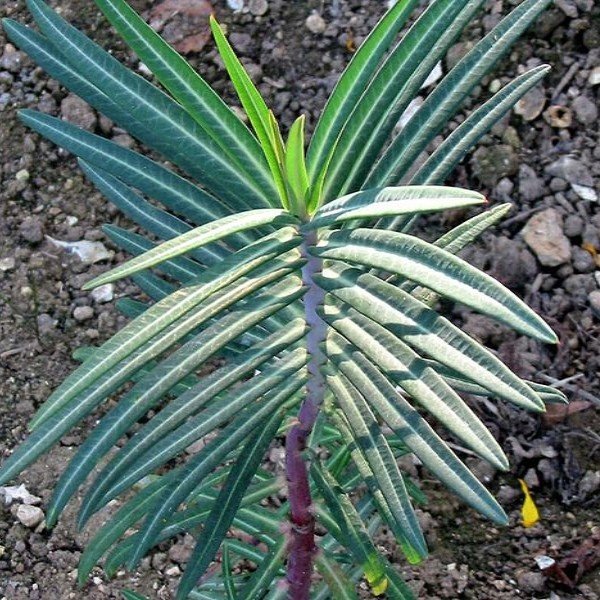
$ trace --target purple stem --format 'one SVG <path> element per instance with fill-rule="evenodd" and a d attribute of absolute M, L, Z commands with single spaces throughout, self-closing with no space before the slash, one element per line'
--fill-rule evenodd
<path fill-rule="evenodd" d="M 309 330 L 307 334 L 307 350 L 310 356 L 308 364 L 309 378 L 306 388 L 306 396 L 298 415 L 298 422 L 289 430 L 286 441 L 286 473 L 288 484 L 288 498 L 290 505 L 291 536 L 287 569 L 288 595 L 289 600 L 309 600 L 314 555 L 316 551 L 314 535 L 315 529 L 315 520 L 311 510 L 312 503 L 307 466 L 302 454 L 306 447 L 307 440 L 316 421 L 325 391 L 325 383 L 321 368 L 325 361 L 325 356 L 321 349 L 321 343 L 325 341 L 326 325 L 318 315 L 317 310 L 323 303 L 324 291 L 314 283 L 313 276 L 322 271 L 322 260 L 308 254 L 308 247 L 314 245 L 317 239 L 315 231 L 306 234 L 301 251 L 307 262 L 302 271 L 303 282 L 308 288 L 303 300 L 306 320 Z"/>

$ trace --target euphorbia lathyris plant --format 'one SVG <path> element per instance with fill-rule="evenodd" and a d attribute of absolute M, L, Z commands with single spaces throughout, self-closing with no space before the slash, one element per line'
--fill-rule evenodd
<path fill-rule="evenodd" d="M 211 25 L 216 44 L 251 125 L 250 130 L 209 87 L 123 0 L 94 1 L 159 82 L 162 89 L 127 69 L 38 0 L 27 1 L 40 33 L 9 20 L 3 23 L 10 38 L 59 81 L 179 168 L 179 173 L 140 154 L 47 115 L 29 111 L 20 113 L 25 124 L 78 156 L 82 169 L 107 198 L 160 243 L 109 224 L 104 231 L 119 247 L 138 256 L 86 285 L 86 289 L 130 276 L 153 302 L 121 301 L 118 307 L 133 320 L 102 347 L 77 351 L 83 363 L 50 397 L 31 422 L 32 434 L 3 465 L 0 479 L 9 481 L 115 393 L 120 402 L 103 416 L 65 469 L 46 514 L 49 527 L 101 461 L 105 463 L 88 488 L 81 507 L 79 525 L 113 499 L 136 490 L 89 544 L 80 561 L 80 583 L 109 549 L 104 569 L 111 575 L 124 563 L 131 568 L 156 544 L 189 530 L 198 540 L 179 587 L 178 598 L 310 598 L 356 598 L 355 582 L 364 575 L 374 594 L 407 599 L 411 593 L 371 540 L 382 522 L 393 533 L 409 562 L 418 563 L 428 552 L 413 507 L 422 493 L 398 468 L 397 458 L 410 452 L 463 501 L 497 523 L 507 521 L 501 508 L 415 408 L 430 414 L 473 452 L 500 469 L 507 469 L 507 457 L 459 393 L 497 397 L 534 412 L 565 398 L 552 388 L 523 380 L 433 308 L 439 295 L 457 301 L 546 343 L 557 341 L 549 327 L 511 292 L 455 255 L 507 212 L 506 204 L 481 213 L 430 244 L 410 234 L 415 217 L 423 213 L 474 206 L 485 202 L 479 193 L 439 185 L 479 139 L 548 69 L 543 65 L 519 76 L 467 117 L 424 161 L 415 161 L 454 116 L 473 89 L 549 1 L 525 0 L 452 68 L 390 144 L 395 125 L 432 70 L 480 8 L 482 0 L 435 0 L 394 45 L 417 0 L 402 0 L 388 12 L 353 57 L 321 115 L 306 154 L 303 117 L 299 117 L 284 140 L 276 122 L 213 18 Z M 262 466 L 266 450 L 277 438 L 285 438 L 287 484 Z M 215 357 L 225 357 L 224 365 L 201 377 L 199 368 Z M 232 574 L 241 559 L 256 564 L 255 571 Z M 206 444 L 190 456 L 183 451 L 201 438 Z M 286 499 L 280 509 L 268 499 L 283 491 Z M 316 536 L 317 521 L 328 533 Z"/>

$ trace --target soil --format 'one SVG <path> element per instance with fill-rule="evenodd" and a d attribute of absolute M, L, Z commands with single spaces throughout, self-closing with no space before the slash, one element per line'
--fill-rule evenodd
<path fill-rule="evenodd" d="M 380 540 L 421 598 L 511 599 L 515 598 L 600 599 L 600 570 L 589 570 L 576 588 L 567 589 L 544 577 L 534 559 L 540 553 L 560 560 L 590 536 L 600 535 L 600 431 L 598 366 L 600 362 L 600 275 L 596 251 L 600 252 L 600 153 L 598 118 L 600 54 L 600 6 L 592 0 L 557 0 L 476 92 L 483 98 L 520 71 L 546 61 L 553 71 L 519 109 L 506 117 L 456 171 L 449 182 L 484 191 L 492 202 L 509 201 L 515 206 L 509 219 L 467 253 L 469 260 L 493 274 L 530 303 L 561 335 L 558 349 L 542 347 L 462 309 L 448 307 L 464 329 L 498 351 L 513 370 L 544 383 L 558 382 L 580 413 L 569 409 L 541 418 L 485 401 L 473 405 L 510 454 L 512 471 L 500 475 L 473 458 L 466 459 L 500 499 L 512 519 L 508 528 L 494 528 L 446 494 L 412 463 L 406 466 L 421 478 L 430 502 L 420 510 L 433 557 L 421 565 L 407 568 L 383 530 Z M 112 249 L 100 228 L 106 222 L 130 226 L 83 178 L 73 157 L 26 130 L 17 120 L 17 109 L 30 108 L 68 118 L 128 145 L 136 142 L 76 100 L 9 44 L 0 30 L 0 452 L 6 455 L 26 436 L 27 420 L 75 364 L 70 355 L 77 346 L 101 343 L 125 322 L 110 302 L 81 291 L 82 282 L 107 269 L 106 261 L 88 266 L 50 240 L 99 242 Z M 213 3 L 219 17 L 228 27 L 233 43 L 285 128 L 301 112 L 307 114 L 309 131 L 342 69 L 384 9 L 384 2 L 345 0 L 294 2 L 268 0 L 266 13 L 258 17 L 247 8 L 234 14 L 225 2 Z M 99 568 L 83 591 L 74 585 L 77 560 L 90 533 L 76 533 L 73 504 L 53 531 L 21 525 L 14 507 L 0 507 L 0 597 L 8 599 L 119 598 L 121 588 L 135 589 L 151 598 L 171 598 L 191 543 L 186 537 L 172 547 L 162 547 L 134 573 L 120 572 L 114 581 L 107 581 Z M 88 421 L 18 479 L 45 504 L 61 470 L 94 422 Z M 92 2 L 84 0 L 52 0 L 63 15 L 136 70 L 140 65 L 108 28 Z M 190 57 L 198 69 L 231 104 L 237 103 L 210 42 L 201 52 Z M 548 250 L 524 243 L 523 227 L 542 212 L 553 221 L 560 239 Z M 542 514 L 539 524 L 527 529 L 519 525 L 522 499 L 517 478 L 526 479 Z M 494 0 L 465 36 L 465 41 L 486 33 L 514 3 Z M 30 22 L 23 0 L 2 0 L 0 16 Z M 428 220 L 423 234 L 429 237 L 465 214 Z M 460 41 L 443 64 L 444 72 L 469 45 Z M 135 287 L 120 283 L 114 289 L 114 299 L 135 294 Z M 315 13 L 323 18 L 317 27 L 307 28 L 306 19 Z M 136 0 L 135 9 L 148 11 L 151 1 Z M 125 259 L 115 250 L 111 263 Z"/>

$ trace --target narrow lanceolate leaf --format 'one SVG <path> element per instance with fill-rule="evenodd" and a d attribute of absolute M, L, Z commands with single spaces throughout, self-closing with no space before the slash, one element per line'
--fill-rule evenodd
<path fill-rule="evenodd" d="M 265 598 L 265 600 L 283 600 L 287 595 L 284 588 L 280 588 L 275 582 L 285 558 L 287 547 L 287 542 L 286 538 L 282 536 L 260 563 L 259 567 L 252 574 L 248 582 L 240 592 L 241 598 Z M 263 596 L 269 589 L 270 591 L 267 596 Z M 273 593 L 279 591 L 279 594 Z"/>
<path fill-rule="evenodd" d="M 338 81 L 319 118 L 312 137 L 307 155 L 308 169 L 311 181 L 317 180 L 324 173 L 330 152 L 356 104 L 376 70 L 380 61 L 392 44 L 396 36 L 405 24 L 417 3 L 417 0 L 403 0 L 394 4 L 361 45 Z"/>
<path fill-rule="evenodd" d="M 318 461 L 314 460 L 311 465 L 310 473 L 342 533 L 344 546 L 351 552 L 353 557 L 363 568 L 365 576 L 375 595 L 379 595 L 387 589 L 388 582 L 385 574 L 384 561 L 373 544 L 361 518 L 350 499 L 343 491 L 335 479 Z"/>
<path fill-rule="evenodd" d="M 463 376 L 473 380 L 492 393 L 530 410 L 543 410 L 543 404 L 537 394 L 490 352 L 436 312 L 402 290 L 382 281 L 375 276 L 352 269 L 340 269 L 330 268 L 317 281 L 324 289 L 329 290 L 339 299 L 376 322 L 420 352 L 460 372 Z"/>
<path fill-rule="evenodd" d="M 532 88 L 549 72 L 550 67 L 546 65 L 541 65 L 515 78 L 481 106 L 470 114 L 444 141 L 434 152 L 411 180 L 412 184 L 442 183 L 452 170 L 487 132 Z"/>
<path fill-rule="evenodd" d="M 324 579 L 329 589 L 330 597 L 334 600 L 358 600 L 358 596 L 355 587 L 355 583 L 344 571 L 334 558 L 325 552 L 320 552 L 315 559 L 317 569 Z"/>
<path fill-rule="evenodd" d="M 328 302 L 323 313 L 323 318 L 342 335 L 359 349 L 391 379 L 475 452 L 498 468 L 504 470 L 508 469 L 508 461 L 502 450 L 489 431 L 466 404 L 439 375 L 405 344 L 382 327 L 351 308 L 334 306 L 332 302 Z"/>
<path fill-rule="evenodd" d="M 442 248 L 452 254 L 456 254 L 471 243 L 480 237 L 482 233 L 502 220 L 512 207 L 511 203 L 506 203 L 495 207 L 471 218 L 453 228 L 432 243 L 436 246 Z M 413 282 L 408 281 L 403 281 L 401 286 L 404 291 L 411 292 L 419 286 Z M 428 306 L 432 306 L 438 296 L 429 290 L 428 292 L 432 299 L 427 301 Z M 387 281 L 395 283 L 400 279 L 398 275 L 392 275 L 387 278 Z"/>
<path fill-rule="evenodd" d="M 128 590 L 124 590 L 120 593 L 122 593 L 124 599 L 127 600 L 148 600 L 146 597 L 138 593 Z"/>
<path fill-rule="evenodd" d="M 269 174 L 268 167 L 262 156 L 259 144 L 241 120 L 197 73 L 186 60 L 170 46 L 123 0 L 94 0 L 98 6 L 127 43 L 161 83 L 221 148 L 226 153 L 232 158 L 240 169 L 256 180 L 260 187 L 271 197 L 276 192 Z"/>
<path fill-rule="evenodd" d="M 47 511 L 46 521 L 51 527 L 70 498 L 101 458 L 129 428 L 138 419 L 161 400 L 164 395 L 181 379 L 190 375 L 207 359 L 230 341 L 236 338 L 246 329 L 274 312 L 298 293 L 285 282 L 271 286 L 268 293 L 253 298 L 244 307 L 226 314 L 213 325 L 199 334 L 180 348 L 161 363 L 131 389 L 116 408 L 107 416 L 85 441 L 61 477 Z M 236 300 L 232 294 L 226 293 L 226 303 L 230 304 Z"/>
<path fill-rule="evenodd" d="M 143 142 L 157 150 L 179 166 L 233 209 L 270 207 L 269 203 L 261 189 L 249 179 L 238 176 L 238 169 L 222 150 L 183 108 L 163 92 L 139 75 L 128 69 L 75 28 L 71 26 L 41 0 L 28 0 L 28 6 L 42 33 L 59 48 L 64 60 L 115 102 L 122 106 L 135 106 L 132 119 L 147 126 L 149 134 Z"/>
<path fill-rule="evenodd" d="M 231 551 L 228 543 L 224 541 L 222 548 L 222 576 L 224 583 L 227 600 L 237 600 L 237 594 L 233 577 L 232 570 L 233 566 L 231 558 Z"/>
<path fill-rule="evenodd" d="M 282 388 L 276 388 L 273 393 L 245 410 L 221 432 L 220 436 L 210 442 L 196 455 L 190 459 L 186 465 L 184 477 L 169 487 L 157 502 L 152 513 L 148 515 L 138 535 L 137 545 L 129 561 L 132 568 L 152 546 L 163 527 L 164 520 L 176 511 L 179 505 L 184 502 L 197 485 L 219 464 L 228 453 L 234 449 L 255 429 L 263 426 L 274 411 L 299 400 L 293 396 L 305 382 L 305 377 L 293 380 Z"/>
<path fill-rule="evenodd" d="M 280 209 L 260 209 L 239 213 L 198 227 L 160 245 L 155 249 L 135 258 L 105 274 L 98 277 L 84 285 L 84 291 L 128 276 L 161 263 L 190 251 L 224 238 L 236 232 L 252 229 L 269 224 L 286 225 L 298 222 L 285 211 Z"/>
<path fill-rule="evenodd" d="M 294 202 L 294 214 L 300 214 L 304 211 L 305 199 L 309 186 L 309 181 L 305 163 L 304 144 L 304 128 L 305 116 L 299 116 L 290 129 L 285 151 L 285 163 L 286 180 L 291 191 L 291 195 L 290 202 Z"/>
<path fill-rule="evenodd" d="M 305 225 L 304 229 L 315 229 L 321 227 L 326 227 L 336 223 L 357 219 L 375 218 L 388 215 L 407 215 L 417 213 L 431 212 L 480 204 L 485 202 L 485 197 L 478 193 L 458 188 L 435 186 L 407 186 L 401 187 L 379 188 L 353 193 L 324 205 L 315 214 L 312 220 Z"/>
<path fill-rule="evenodd" d="M 162 203 L 174 212 L 200 224 L 227 216 L 231 211 L 224 206 L 215 198 L 159 164 L 135 152 L 94 134 L 87 132 L 54 117 L 30 110 L 22 110 L 19 115 L 24 124 L 89 163 L 106 170 L 123 181 Z"/>
<path fill-rule="evenodd" d="M 473 267 L 461 259 L 433 245 L 403 233 L 359 228 L 355 230 L 333 232 L 329 237 L 310 249 L 311 254 L 324 258 L 340 260 L 380 269 L 401 275 L 454 300 L 505 323 L 520 332 L 548 343 L 556 343 L 557 337 L 546 323 L 515 295 L 491 277 Z"/>
<path fill-rule="evenodd" d="M 376 421 L 361 395 L 343 374 L 327 374 L 327 383 L 354 432 L 354 439 L 364 454 L 375 479 L 393 518 L 399 526 L 395 530 L 401 532 L 400 543 L 403 551 L 411 563 L 417 563 L 427 555 L 427 547 L 415 513 L 393 455 Z"/>
<path fill-rule="evenodd" d="M 525 0 L 506 17 L 461 60 L 427 98 L 421 107 L 391 144 L 370 174 L 365 184 L 371 186 L 392 185 L 400 180 L 408 170 L 415 159 L 427 145 L 444 127 L 460 108 L 462 103 L 481 80 L 508 51 L 512 45 L 531 24 L 551 0 Z"/>
<path fill-rule="evenodd" d="M 498 523 L 507 523 L 507 518 L 502 509 L 491 495 L 440 438 L 418 412 L 409 404 L 375 365 L 337 333 L 331 332 L 327 341 L 327 352 L 336 366 L 348 377 L 376 411 L 390 427 L 440 481 L 472 507 Z"/>
<path fill-rule="evenodd" d="M 215 18 L 211 16 L 210 25 L 220 55 L 224 62 L 235 89 L 259 141 L 270 169 L 281 199 L 285 206 L 287 202 L 287 194 L 281 166 L 277 157 L 277 153 L 271 131 L 269 110 L 255 86 L 227 40 Z"/>
<path fill-rule="evenodd" d="M 171 239 L 187 232 L 192 228 L 185 221 L 165 211 L 158 208 L 146 200 L 139 194 L 106 171 L 79 160 L 80 167 L 85 174 L 104 195 L 109 200 L 131 219 L 143 228 L 165 240 Z M 227 248 L 214 244 L 207 247 L 200 248 L 190 253 L 191 257 L 206 265 L 211 265 L 225 258 L 231 252 Z"/>
<path fill-rule="evenodd" d="M 338 141 L 334 155 L 329 165 L 324 191 L 325 202 L 355 190 L 386 186 L 388 182 L 374 185 L 366 181 L 366 177 L 396 126 L 399 119 L 430 73 L 477 11 L 483 0 L 436 0 L 429 5 L 387 58 L 356 105 Z"/>
<path fill-rule="evenodd" d="M 176 596 L 178 600 L 186 598 L 190 591 L 212 562 L 232 522 L 247 488 L 255 474 L 265 453 L 282 421 L 283 416 L 282 412 L 277 412 L 259 429 L 249 437 L 223 486 L 200 535 L 197 539 L 195 548 L 187 564 L 186 570 L 181 580 Z"/>
<path fill-rule="evenodd" d="M 199 383 L 170 402 L 161 410 L 128 441 L 97 477 L 83 501 L 78 522 L 81 527 L 94 510 L 106 501 L 99 502 L 115 480 L 148 449 L 156 446 L 167 433 L 175 429 L 200 410 L 216 396 L 259 368 L 262 364 L 300 339 L 306 329 L 303 321 L 291 322 L 286 332 L 278 332 L 256 345 L 204 378 Z M 236 397 L 225 396 L 223 422 L 234 412 L 244 407 L 243 394 L 236 387 Z M 291 373 L 285 370 L 289 360 L 286 356 L 276 367 L 282 367 L 281 379 L 276 378 L 270 381 L 267 385 L 275 385 Z M 212 406 L 209 416 L 203 411 L 203 425 L 206 431 L 210 431 L 210 420 L 214 417 L 218 407 L 216 401 Z M 259 388 L 260 381 L 253 379 L 253 387 Z M 269 377 L 269 368 L 262 373 L 263 378 Z M 221 417 L 213 420 L 216 428 L 220 423 Z"/>
<path fill-rule="evenodd" d="M 37 413 L 32 422 L 32 428 L 45 418 L 59 409 L 108 371 L 152 338 L 156 336 L 190 311 L 212 294 L 249 273 L 256 267 L 299 244 L 301 240 L 290 227 L 264 239 L 223 261 L 219 267 L 220 276 L 207 271 L 198 285 L 180 290 L 154 305 L 137 319 L 128 325 L 97 350 L 92 360 L 85 363 L 63 382 Z M 162 351 L 166 349 L 163 344 Z"/>
<path fill-rule="evenodd" d="M 89 510 L 95 510 L 106 504 L 120 493 L 128 489 L 138 481 L 176 456 L 199 439 L 227 423 L 230 419 L 261 397 L 286 381 L 298 381 L 298 375 L 306 361 L 306 352 L 301 348 L 290 354 L 289 360 L 281 361 L 283 365 L 274 365 L 254 380 L 254 378 L 225 394 L 206 409 L 195 414 L 183 423 L 158 437 L 152 445 L 144 444 L 140 450 L 131 447 L 127 462 L 114 473 L 114 477 L 99 489 L 101 496 Z M 88 509 L 89 503 L 87 498 L 83 508 Z M 157 425 L 163 424 L 161 420 Z"/>

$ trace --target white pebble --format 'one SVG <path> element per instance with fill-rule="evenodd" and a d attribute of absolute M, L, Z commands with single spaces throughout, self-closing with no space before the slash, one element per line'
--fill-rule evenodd
<path fill-rule="evenodd" d="M 22 504 L 17 507 L 16 514 L 17 519 L 25 526 L 32 529 L 38 526 L 44 519 L 44 513 L 39 507 Z"/>

